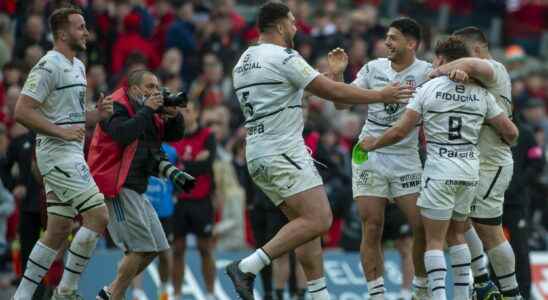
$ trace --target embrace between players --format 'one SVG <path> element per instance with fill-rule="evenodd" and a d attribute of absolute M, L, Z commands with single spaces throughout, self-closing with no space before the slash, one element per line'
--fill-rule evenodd
<path fill-rule="evenodd" d="M 479 299 L 521 299 L 516 279 L 514 254 L 502 231 L 501 221 L 504 193 L 512 176 L 513 161 L 509 147 L 517 140 L 518 130 L 511 120 L 511 88 L 509 76 L 504 66 L 491 58 L 485 36 L 476 27 L 466 27 L 436 44 L 434 65 L 416 58 L 421 36 L 420 26 L 411 18 L 399 18 L 390 24 L 386 37 L 387 57 L 371 61 L 364 65 L 351 85 L 340 82 L 347 63 L 346 53 L 338 48 L 329 53 L 330 78 L 318 73 L 292 48 L 296 29 L 294 17 L 286 5 L 270 2 L 260 8 L 258 19 L 260 35 L 258 44 L 250 47 L 243 53 L 233 72 L 234 88 L 244 113 L 247 131 L 246 156 L 249 172 L 254 181 L 290 220 L 272 239 L 252 254 L 227 266 L 227 271 L 241 299 L 253 299 L 254 275 L 278 257 L 294 249 L 307 277 L 309 294 L 313 300 L 329 299 L 324 273 L 320 237 L 330 228 L 332 216 L 321 179 L 305 146 L 302 135 L 303 125 L 302 98 L 304 90 L 335 103 L 338 108 L 362 104 L 368 105 L 367 120 L 353 152 L 352 187 L 362 222 L 361 259 L 371 299 L 384 299 L 383 260 L 381 241 L 385 207 L 389 201 L 395 202 L 405 215 L 413 229 L 413 256 L 415 271 L 413 282 L 413 299 L 446 299 L 445 282 L 447 268 L 443 252 L 445 242 L 449 247 L 454 285 L 452 299 L 470 299 L 470 270 L 474 276 L 474 292 Z M 423 171 L 419 155 L 419 130 L 422 126 L 425 135 L 427 157 Z M 500 290 L 489 278 L 484 248 L 499 282 Z"/>

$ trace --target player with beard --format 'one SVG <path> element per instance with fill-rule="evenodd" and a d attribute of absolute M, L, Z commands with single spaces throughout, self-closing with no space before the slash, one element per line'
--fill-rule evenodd
<path fill-rule="evenodd" d="M 315 71 L 293 48 L 293 39 L 296 33 L 295 18 L 285 4 L 270 1 L 260 8 L 258 19 L 260 34 L 259 43 L 248 48 L 242 55 L 233 71 L 234 87 L 245 117 L 245 126 L 247 130 L 246 147 L 246 158 L 249 172 L 255 183 L 262 189 L 272 202 L 282 210 L 289 220 L 273 238 L 252 254 L 227 266 L 227 272 L 242 299 L 253 299 L 253 283 L 256 274 L 274 259 L 294 249 L 308 279 L 308 290 L 313 300 L 329 299 L 324 276 L 320 236 L 330 229 L 332 215 L 322 181 L 305 146 L 302 134 L 304 125 L 302 107 L 304 89 L 320 97 L 334 102 L 350 104 L 363 104 L 376 102 L 395 103 L 410 96 L 412 89 L 408 87 L 401 87 L 397 84 L 390 85 L 381 90 L 367 90 L 331 80 Z"/>
<path fill-rule="evenodd" d="M 423 254 L 428 275 L 430 290 L 433 299 L 440 300 L 446 299 L 445 281 L 447 269 L 443 251 L 447 238 L 454 282 L 452 299 L 463 300 L 470 299 L 469 291 L 471 255 L 464 237 L 471 204 L 474 199 L 479 179 L 479 170 L 480 162 L 478 144 L 483 123 L 487 122 L 505 143 L 512 144 L 517 140 L 518 130 L 502 109 L 497 104 L 494 97 L 484 88 L 472 83 L 461 84 L 450 80 L 446 75 L 429 81 L 419 88 L 401 118 L 380 137 L 365 137 L 359 146 L 365 151 L 370 151 L 395 144 L 405 138 L 415 130 L 416 124 L 422 120 L 427 142 L 427 158 L 424 168 L 421 193 L 417 203 L 424 223 L 427 251 Z M 470 55 L 463 41 L 456 37 L 450 37 L 436 44 L 434 65 L 438 66 Z"/>
<path fill-rule="evenodd" d="M 427 295 L 427 280 L 422 256 L 424 252 L 424 238 L 423 227 L 416 203 L 419 191 L 422 168 L 418 150 L 418 133 L 420 125 L 416 123 L 416 127 L 409 136 L 394 145 L 370 152 L 367 161 L 361 163 L 355 158 L 360 149 L 355 149 L 353 160 L 353 194 L 358 206 L 358 210 L 362 221 L 363 235 L 360 249 L 362 265 L 367 282 L 369 296 L 373 299 L 384 299 L 384 270 L 382 241 L 385 218 L 385 207 L 389 201 L 393 201 L 403 213 L 411 226 L 413 234 L 413 258 L 415 269 L 415 276 L 413 280 L 413 288 L 416 299 L 424 299 Z M 431 64 L 416 58 L 416 52 L 421 39 L 421 30 L 419 24 L 411 18 L 395 19 L 390 25 L 384 41 L 388 50 L 387 57 L 371 61 L 362 67 L 352 84 L 362 88 L 380 89 L 394 82 L 416 86 L 426 81 L 431 70 Z M 368 116 L 359 138 L 360 141 L 366 136 L 380 137 L 405 111 L 405 104 L 369 104 L 368 109 Z M 344 67 L 332 70 L 341 81 Z"/>
<path fill-rule="evenodd" d="M 502 140 L 490 126 L 483 126 L 479 142 L 480 154 L 480 180 L 478 190 L 471 209 L 471 221 L 466 237 L 472 256 L 472 269 L 474 276 L 474 286 L 478 299 L 482 300 L 497 299 L 499 293 L 495 285 L 489 278 L 487 263 L 484 253 L 484 247 L 495 274 L 500 284 L 501 291 L 504 299 L 521 299 L 515 271 L 516 267 L 516 260 L 514 252 L 503 231 L 502 222 L 503 205 L 505 192 L 509 185 L 513 172 L 513 159 L 510 146 Z M 448 75 L 455 80 L 465 80 L 468 76 L 481 82 L 490 93 L 494 95 L 498 105 L 508 116 L 512 116 L 511 84 L 509 75 L 504 65 L 493 59 L 489 52 L 487 39 L 481 30 L 475 27 L 466 27 L 453 33 L 463 39 L 472 57 L 460 59 L 442 66 L 434 70 L 430 76 Z M 461 71 L 465 77 L 460 77 Z"/>
<path fill-rule="evenodd" d="M 34 247 L 29 257 L 26 270 L 14 296 L 14 300 L 27 300 L 32 298 L 37 287 L 50 267 L 60 249 L 71 232 L 74 217 L 79 214 L 83 217 L 83 224 L 74 237 L 70 246 L 62 279 L 52 299 L 84 299 L 77 294 L 80 274 L 84 271 L 99 238 L 108 223 L 108 215 L 103 196 L 90 174 L 83 151 L 86 117 L 86 74 L 84 64 L 76 57 L 77 53 L 86 50 L 86 42 L 89 34 L 81 11 L 76 8 L 61 8 L 53 12 L 49 20 L 54 39 L 54 48 L 41 58 L 29 74 L 15 108 L 15 117 L 18 122 L 37 132 L 36 141 L 36 155 L 38 167 L 43 179 L 47 196 L 47 208 L 48 216 L 46 232 Z M 99 99 L 98 110 L 94 114 L 101 119 L 108 118 L 112 113 L 113 105 L 111 97 Z"/>

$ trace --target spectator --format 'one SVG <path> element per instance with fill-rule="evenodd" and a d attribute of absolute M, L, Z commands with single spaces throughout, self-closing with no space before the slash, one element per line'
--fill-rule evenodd
<path fill-rule="evenodd" d="M 23 80 L 25 76 L 25 74 L 23 70 L 23 66 L 19 63 L 15 62 L 12 61 L 4 65 L 2 78 L 3 78 L 2 84 L 4 87 L 8 87 L 12 85 L 15 85 L 22 86 Z"/>
<path fill-rule="evenodd" d="M 544 139 L 544 143 L 539 144 L 542 148 L 546 150 L 548 143 L 548 117 L 546 111 L 546 104 L 541 100 L 537 98 L 531 98 L 526 102 L 524 106 L 521 110 L 524 120 L 530 127 L 536 131 L 537 128 L 540 128 L 544 134 L 543 141 Z"/>
<path fill-rule="evenodd" d="M 103 65 L 91 65 L 88 69 L 87 80 L 86 103 L 94 105 L 96 100 L 99 99 L 100 94 L 102 93 L 106 94 L 108 91 L 107 76 L 106 71 Z"/>
<path fill-rule="evenodd" d="M 358 72 L 361 68 L 367 62 L 368 52 L 368 45 L 363 39 L 359 38 L 352 39 L 352 41 L 348 57 L 348 66 L 345 73 L 345 80 L 350 82 L 354 80 Z"/>
<path fill-rule="evenodd" d="M 13 40 L 11 33 L 11 26 L 9 17 L 5 14 L 3 12 L 0 16 L 0 70 L 8 62 L 11 60 L 11 55 L 12 55 L 11 51 Z"/>
<path fill-rule="evenodd" d="M 26 19 L 22 36 L 18 39 L 16 39 L 15 47 L 13 53 L 17 58 L 22 59 L 26 52 L 24 51 L 30 46 L 36 44 L 40 45 L 42 49 L 51 49 L 52 45 L 51 42 L 46 39 L 45 31 L 44 18 L 40 15 L 30 15 Z"/>
<path fill-rule="evenodd" d="M 195 56 L 198 50 L 198 46 L 195 34 L 196 29 L 192 21 L 194 10 L 193 4 L 189 1 L 183 1 L 179 0 L 174 2 L 174 8 L 176 12 L 176 19 L 168 28 L 166 38 L 165 47 L 170 48 L 174 47 L 179 49 L 185 58 L 185 63 L 184 63 L 181 75 L 185 81 L 189 81 L 197 75 L 191 71 L 194 66 L 195 66 L 196 60 Z"/>
<path fill-rule="evenodd" d="M 215 6 L 217 9 L 217 13 L 228 16 L 230 20 L 232 33 L 239 34 L 244 28 L 246 24 L 244 19 L 237 11 L 234 6 L 234 0 L 216 0 L 216 4 Z"/>
<path fill-rule="evenodd" d="M 166 35 L 169 27 L 175 19 L 175 15 L 172 10 L 174 10 L 170 2 L 166 0 L 156 0 L 152 9 L 152 13 L 156 20 L 156 24 L 153 35 L 151 40 L 152 40 L 159 54 L 160 53 L 164 53 L 166 48 L 165 49 Z"/>
<path fill-rule="evenodd" d="M 223 103 L 231 93 L 231 83 L 228 78 L 223 77 L 223 68 L 218 58 L 212 53 L 204 54 L 203 61 L 203 69 L 202 73 L 193 83 L 190 87 L 188 96 L 191 101 L 197 101 L 205 107 L 216 105 Z"/>
<path fill-rule="evenodd" d="M 232 29 L 233 24 L 229 14 L 220 14 L 214 16 L 211 26 L 213 26 L 213 32 L 203 43 L 202 50 L 206 52 L 212 52 L 217 56 L 222 63 L 223 67 L 228 70 L 234 66 L 236 62 L 236 60 L 241 48 L 240 41 L 238 37 Z M 223 0 L 227 2 L 231 0 Z"/>
<path fill-rule="evenodd" d="M 24 272 L 28 258 L 33 247 L 40 237 L 40 233 L 43 228 L 41 213 L 41 203 L 43 195 L 41 179 L 38 173 L 34 156 L 34 152 L 35 134 L 22 126 L 18 124 L 17 126 L 21 132 L 12 139 L 7 151 L 7 163 L 6 167 L 9 171 L 16 165 L 18 172 L 13 177 L 12 181 L 9 186 L 15 198 L 18 202 L 20 220 L 26 220 L 19 224 L 18 228 L 21 250 L 21 261 Z"/>
<path fill-rule="evenodd" d="M 40 45 L 36 44 L 30 46 L 25 49 L 24 62 L 25 66 L 24 67 L 27 72 L 37 63 L 44 54 L 44 50 L 43 49 Z"/>
<path fill-rule="evenodd" d="M 213 164 L 216 154 L 216 145 L 215 138 L 210 129 L 201 127 L 198 121 L 200 114 L 200 103 L 191 100 L 182 110 L 185 124 L 185 134 L 184 138 L 172 144 L 177 151 L 179 165 L 187 172 L 196 177 L 196 186 L 189 192 L 179 194 L 177 202 L 175 206 L 174 241 L 173 284 L 175 297 L 180 297 L 184 273 L 184 264 L 187 234 L 191 233 L 197 236 L 197 244 L 201 259 L 204 280 L 208 294 L 207 300 L 214 299 L 214 286 L 216 269 L 213 254 L 213 242 L 212 237 L 214 225 L 214 209 L 212 198 L 214 189 Z"/>
<path fill-rule="evenodd" d="M 160 57 L 156 50 L 151 42 L 147 40 L 139 34 L 139 25 L 140 19 L 137 14 L 128 14 L 124 19 L 123 23 L 124 25 L 124 31 L 117 39 L 117 40 L 113 46 L 112 53 L 112 61 L 111 70 L 115 75 L 122 71 L 128 57 L 132 53 L 137 52 L 143 55 L 148 60 L 148 65 L 151 69 L 155 69 L 160 63 Z"/>
<path fill-rule="evenodd" d="M 161 73 L 166 73 L 172 75 L 178 75 L 180 74 L 183 62 L 183 57 L 179 49 L 175 48 L 169 48 L 163 55 L 159 71 Z"/>
<path fill-rule="evenodd" d="M 228 138 L 229 133 L 228 130 L 230 121 L 229 110 L 223 106 L 218 106 L 206 109 L 202 112 L 201 123 L 202 127 L 210 128 L 214 135 L 217 143 L 217 154 L 213 166 L 213 170 L 215 185 L 215 190 L 214 201 L 217 211 L 221 211 L 220 222 L 214 226 L 214 238 L 216 241 L 216 248 L 220 250 L 242 250 L 247 248 L 245 244 L 244 225 L 245 197 L 245 193 L 236 175 L 236 171 L 232 162 L 232 154 L 225 149 L 222 145 Z"/>
<path fill-rule="evenodd" d="M 541 174 L 544 163 L 542 163 L 542 152 L 535 139 L 532 129 L 527 125 L 522 123 L 519 127 L 520 133 L 517 146 L 512 148 L 514 160 L 514 174 L 505 195 L 503 219 L 503 225 L 509 233 L 509 241 L 515 253 L 516 259 L 516 274 L 521 294 L 528 300 L 531 296 L 531 274 L 529 252 L 530 209 L 531 203 L 530 187 L 529 183 Z"/>

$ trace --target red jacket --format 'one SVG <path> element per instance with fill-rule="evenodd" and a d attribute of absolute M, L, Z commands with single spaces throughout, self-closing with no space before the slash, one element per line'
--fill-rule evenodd
<path fill-rule="evenodd" d="M 196 132 L 186 136 L 182 139 L 171 144 L 176 149 L 179 160 L 179 167 L 196 177 L 196 186 L 189 192 L 184 192 L 178 195 L 178 199 L 183 200 L 199 200 L 208 199 L 213 191 L 213 181 L 212 166 L 215 155 L 215 145 L 211 145 L 214 149 L 208 149 L 208 140 L 213 138 L 212 133 L 210 128 L 201 128 Z M 207 161 L 199 162 L 195 161 L 196 157 L 204 150 L 210 151 L 210 156 Z M 196 167 L 197 163 L 202 166 L 201 171 Z"/>
<path fill-rule="evenodd" d="M 112 139 L 110 135 L 102 129 L 100 125 L 97 125 L 94 132 L 89 148 L 88 158 L 87 161 L 92 175 L 100 191 L 108 198 L 113 198 L 117 196 L 126 180 L 130 167 L 138 145 L 139 140 L 137 139 L 125 147 Z M 135 115 L 135 111 L 127 96 L 127 92 L 125 88 L 121 88 L 112 93 L 113 101 L 123 105 L 127 110 L 130 117 Z M 164 125 L 162 119 L 155 115 L 154 120 L 159 131 L 163 132 Z"/>
<path fill-rule="evenodd" d="M 140 36 L 137 32 L 131 32 L 126 34 L 123 34 L 117 38 L 117 40 L 113 46 L 112 52 L 112 60 L 111 71 L 116 74 L 123 70 L 127 57 L 134 52 L 138 52 L 148 59 L 148 66 L 152 69 L 156 69 L 160 65 L 161 59 L 154 46 L 153 43 Z"/>

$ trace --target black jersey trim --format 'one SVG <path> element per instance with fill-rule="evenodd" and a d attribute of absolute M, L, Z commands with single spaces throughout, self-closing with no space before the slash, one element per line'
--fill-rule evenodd
<path fill-rule="evenodd" d="M 57 125 L 61 125 L 78 124 L 84 124 L 87 122 L 85 121 L 68 121 L 66 122 L 58 122 L 53 124 Z"/>
<path fill-rule="evenodd" d="M 445 146 L 459 146 L 468 145 L 472 145 L 474 144 L 469 142 L 461 143 L 443 143 L 431 141 L 427 141 L 427 143 L 438 145 Z"/>
<path fill-rule="evenodd" d="M 283 84 L 283 82 L 279 81 L 274 81 L 272 82 L 261 82 L 250 84 L 236 88 L 235 89 L 234 91 L 236 92 L 242 89 L 248 88 L 253 86 L 266 85 L 276 85 Z"/>
<path fill-rule="evenodd" d="M 439 113 L 437 114 L 452 113 L 459 114 L 472 115 L 482 117 L 484 117 L 484 115 L 477 113 L 470 112 L 464 111 L 439 111 L 429 110 L 426 112 L 431 113 Z"/>
<path fill-rule="evenodd" d="M 483 199 L 484 199 L 488 198 L 492 190 L 500 175 L 502 170 L 502 168 L 500 165 L 488 189 L 486 193 L 483 197 Z"/>
<path fill-rule="evenodd" d="M 391 125 L 390 125 L 379 123 L 368 118 L 367 121 L 368 122 L 370 122 L 376 125 L 388 128 L 393 126 Z"/>
<path fill-rule="evenodd" d="M 60 90 L 68 88 L 77 87 L 81 86 L 82 87 L 86 87 L 86 85 L 81 83 L 77 83 L 79 84 L 74 84 L 58 87 L 54 90 Z"/>

